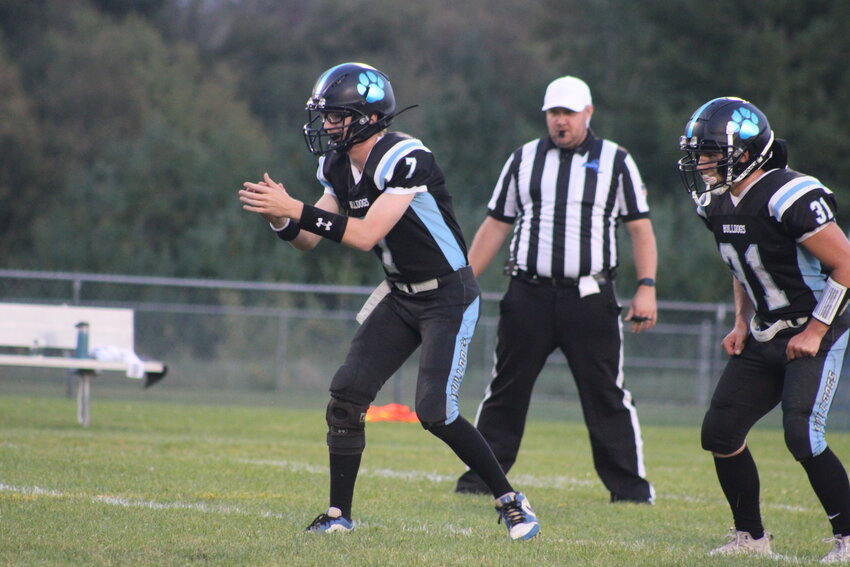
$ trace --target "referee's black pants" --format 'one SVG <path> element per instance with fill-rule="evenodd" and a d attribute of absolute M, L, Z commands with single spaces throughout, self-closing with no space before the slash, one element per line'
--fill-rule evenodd
<path fill-rule="evenodd" d="M 651 502 L 654 497 L 653 489 L 645 477 L 641 434 L 636 410 L 632 402 L 630 392 L 623 387 L 621 310 L 612 281 L 601 285 L 600 293 L 580 298 L 577 287 L 558 287 L 550 284 L 525 280 L 514 277 L 501 301 L 493 379 L 478 410 L 476 425 L 490 445 L 506 474 L 515 463 L 523 434 L 533 386 L 549 355 L 558 347 L 563 352 L 574 377 L 589 434 L 595 469 L 614 500 Z M 474 472 L 468 471 L 458 480 L 457 490 L 461 492 L 486 492 L 486 488 Z"/>

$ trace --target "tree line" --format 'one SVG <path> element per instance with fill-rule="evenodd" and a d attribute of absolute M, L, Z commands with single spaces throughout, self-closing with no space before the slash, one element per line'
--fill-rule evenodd
<path fill-rule="evenodd" d="M 240 210 L 236 192 L 243 180 L 259 178 L 265 170 L 306 202 L 319 198 L 315 159 L 306 152 L 301 134 L 305 100 L 321 71 L 343 61 L 365 61 L 389 73 L 400 107 L 420 105 L 397 119 L 393 127 L 421 138 L 442 164 L 468 242 L 485 214 L 487 201 L 505 158 L 517 145 L 545 133 L 540 105 L 547 82 L 566 73 L 583 77 L 591 87 L 596 109 L 591 127 L 632 151 L 646 181 L 660 251 L 659 294 L 662 299 L 729 300 L 729 278 L 677 177 L 678 138 L 691 112 L 711 97 L 741 95 L 764 110 L 779 136 L 789 140 L 791 166 L 818 177 L 839 196 L 839 222 L 848 227 L 850 204 L 850 74 L 846 67 L 850 3 L 825 0 L 721 0 L 702 4 L 668 0 L 633 2 L 626 0 L 432 0 L 428 2 L 381 0 L 0 0 L 0 265 L 7 268 L 278 281 L 372 284 L 381 274 L 374 258 L 323 242 L 321 253 L 300 254 L 276 241 L 261 220 Z M 623 235 L 622 285 L 632 282 L 627 236 Z M 504 289 L 497 268 L 483 276 L 484 289 Z"/>

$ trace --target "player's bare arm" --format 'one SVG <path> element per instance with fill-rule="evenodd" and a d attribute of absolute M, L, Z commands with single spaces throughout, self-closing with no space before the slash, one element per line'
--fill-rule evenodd
<path fill-rule="evenodd" d="M 637 280 L 646 279 L 655 279 L 657 268 L 657 248 L 653 228 L 651 222 L 648 218 L 631 221 L 626 223 L 632 244 Z M 631 332 L 638 333 L 647 330 L 655 325 L 657 317 L 656 287 L 647 285 L 639 285 L 632 300 L 625 318 L 626 321 L 631 321 Z"/>
<path fill-rule="evenodd" d="M 492 216 L 487 216 L 480 226 L 475 235 L 468 254 L 469 263 L 476 277 L 480 275 L 488 266 L 500 249 L 507 236 L 511 232 L 512 224 L 497 220 Z"/>
<path fill-rule="evenodd" d="M 741 354 L 749 333 L 749 323 L 755 312 L 754 307 L 746 291 L 738 280 L 733 275 L 732 280 L 735 309 L 735 321 L 733 329 L 725 336 L 721 344 L 728 355 L 732 356 Z"/>
<path fill-rule="evenodd" d="M 378 197 L 368 211 L 365 217 L 361 219 L 351 218 L 349 222 L 342 242 L 354 248 L 365 251 L 372 250 L 390 231 L 398 222 L 412 202 L 415 194 L 409 194 L 401 195 L 385 193 Z"/>
<path fill-rule="evenodd" d="M 830 279 L 843 287 L 850 287 L 850 242 L 836 223 L 832 222 L 802 242 L 804 248 L 820 260 L 821 264 L 830 270 Z M 789 341 L 786 351 L 789 361 L 798 358 L 815 356 L 819 350 L 821 341 L 830 327 L 812 316 L 805 329 Z"/>

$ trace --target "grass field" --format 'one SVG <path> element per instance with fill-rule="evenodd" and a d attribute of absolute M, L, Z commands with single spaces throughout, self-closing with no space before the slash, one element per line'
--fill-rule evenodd
<path fill-rule="evenodd" d="M 323 404 L 286 402 L 253 405 L 180 403 L 166 400 L 111 399 L 95 394 L 92 426 L 85 430 L 75 423 L 75 402 L 58 396 L 10 393 L 0 385 L 0 565 L 103 565 L 470 566 L 535 565 L 652 566 L 812 564 L 828 550 L 829 525 L 798 464 L 786 452 L 780 430 L 770 424 L 754 431 L 749 442 L 762 473 L 763 509 L 767 529 L 775 534 L 774 548 L 784 559 L 707 558 L 705 551 L 721 543 L 732 519 L 716 481 L 710 457 L 699 449 L 697 417 L 682 425 L 643 425 L 648 472 L 657 490 L 657 505 L 608 504 L 607 493 L 593 472 L 585 429 L 577 420 L 534 419 L 529 424 L 522 454 L 510 478 L 527 494 L 541 519 L 541 536 L 530 542 L 510 543 L 488 497 L 453 494 L 453 482 L 463 467 L 449 450 L 414 423 L 373 423 L 368 426 L 368 443 L 355 497 L 356 530 L 350 534 L 308 535 L 302 529 L 327 506 L 327 461 Z M 850 433 L 831 433 L 829 442 L 838 455 L 850 458 Z"/>

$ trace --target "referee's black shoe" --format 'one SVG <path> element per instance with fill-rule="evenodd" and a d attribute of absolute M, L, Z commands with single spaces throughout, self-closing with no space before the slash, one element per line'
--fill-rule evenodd
<path fill-rule="evenodd" d="M 469 494 L 475 494 L 490 495 L 491 493 L 488 487 L 483 482 L 478 475 L 471 471 L 468 471 L 461 475 L 456 484 L 455 491 L 456 493 Z"/>
<path fill-rule="evenodd" d="M 610 495 L 610 503 L 629 503 L 646 504 L 650 505 L 654 504 L 654 498 L 643 498 L 622 496 L 612 492 Z"/>

